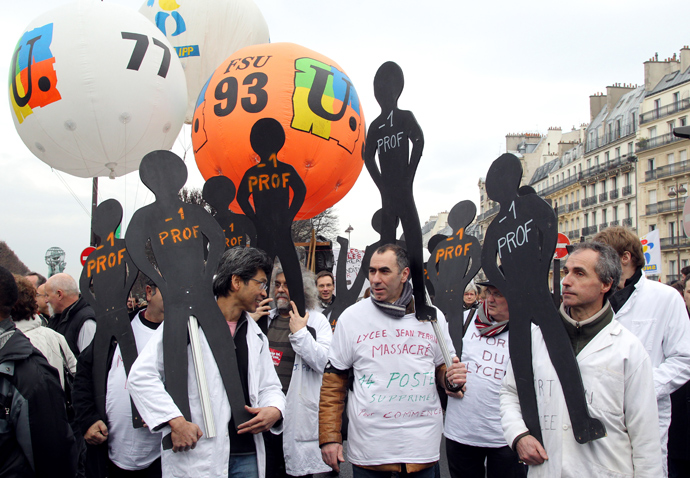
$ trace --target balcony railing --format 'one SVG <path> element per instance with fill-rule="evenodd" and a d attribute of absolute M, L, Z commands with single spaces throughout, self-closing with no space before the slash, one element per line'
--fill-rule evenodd
<path fill-rule="evenodd" d="M 593 234 L 597 233 L 597 225 L 593 225 L 593 226 L 584 227 L 582 230 L 582 235 L 585 236 L 593 235 Z"/>
<path fill-rule="evenodd" d="M 671 133 L 666 134 L 657 136 L 653 138 L 639 140 L 636 144 L 636 152 L 639 152 L 662 146 L 674 142 L 682 140 L 683 138 L 677 137 Z"/>
<path fill-rule="evenodd" d="M 568 238 L 571 239 L 579 239 L 580 237 L 580 229 L 576 229 L 568 232 Z"/>
<path fill-rule="evenodd" d="M 596 175 L 602 172 L 608 171 L 629 163 L 627 155 L 625 158 L 618 156 L 618 157 L 598 165 L 592 166 L 588 168 L 581 173 L 581 179 L 585 179 L 592 176 Z"/>
<path fill-rule="evenodd" d="M 599 194 L 599 202 L 604 202 L 608 200 L 608 193 L 606 192 L 604 192 Z"/>
<path fill-rule="evenodd" d="M 619 189 L 615 189 L 609 192 L 609 199 L 612 200 L 618 199 L 619 195 Z"/>
<path fill-rule="evenodd" d="M 568 204 L 568 212 L 572 212 L 577 210 L 580 209 L 580 201 L 575 201 L 575 202 Z"/>
<path fill-rule="evenodd" d="M 561 215 L 565 213 L 566 211 L 567 206 L 565 205 L 561 205 L 556 208 L 556 213 L 557 215 Z"/>
<path fill-rule="evenodd" d="M 479 223 L 497 213 L 500 209 L 500 205 L 497 205 L 481 214 L 477 217 L 477 222 Z"/>
<path fill-rule="evenodd" d="M 683 247 L 690 247 L 690 240 L 686 237 L 682 237 L 678 238 L 674 236 L 675 237 L 661 238 L 660 241 L 660 245 L 662 250 L 667 249 L 678 247 L 678 246 Z"/>
<path fill-rule="evenodd" d="M 632 227 L 632 218 L 626 218 L 622 220 L 622 226 L 628 227 Z"/>
<path fill-rule="evenodd" d="M 646 205 L 646 215 L 651 215 L 668 212 L 682 211 L 686 200 L 687 196 L 680 198 L 680 201 L 676 198 L 655 203 Z"/>
<path fill-rule="evenodd" d="M 607 134 L 595 138 L 591 138 L 586 141 L 585 148 L 585 152 L 589 152 L 604 146 L 610 143 L 635 133 L 637 128 L 636 124 L 633 122 L 623 124 L 621 130 L 614 130 Z"/>
<path fill-rule="evenodd" d="M 609 222 L 609 227 L 619 226 L 620 222 L 619 220 L 614 220 Z"/>
<path fill-rule="evenodd" d="M 578 182 L 581 178 L 581 172 L 568 178 L 557 182 L 550 186 L 544 189 L 538 193 L 540 196 L 545 197 L 564 188 L 574 184 Z"/>
<path fill-rule="evenodd" d="M 630 195 L 632 192 L 632 185 L 629 185 L 622 188 L 622 195 L 625 196 Z"/>
<path fill-rule="evenodd" d="M 654 169 L 650 171 L 645 171 L 645 180 L 649 181 L 687 172 L 690 171 L 690 161 L 686 160 L 678 163 L 674 163 Z"/>
<path fill-rule="evenodd" d="M 666 277 L 666 283 L 669 285 L 674 282 L 683 278 L 682 277 L 677 274 L 667 274 Z"/>
<path fill-rule="evenodd" d="M 586 198 L 585 197 L 582 201 L 582 207 L 586 207 L 591 206 L 597 204 L 597 195 Z"/>
<path fill-rule="evenodd" d="M 663 107 L 652 110 L 653 111 L 646 112 L 640 115 L 640 125 L 672 114 L 679 111 L 690 108 L 690 99 L 682 99 L 681 101 L 675 102 Z"/>
<path fill-rule="evenodd" d="M 605 229 L 609 226 L 609 224 L 608 222 L 604 222 L 604 223 L 599 224 L 599 231 L 601 231 Z"/>

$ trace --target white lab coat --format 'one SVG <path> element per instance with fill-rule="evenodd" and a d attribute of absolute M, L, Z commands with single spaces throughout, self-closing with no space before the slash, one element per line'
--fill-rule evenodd
<path fill-rule="evenodd" d="M 540 422 L 546 452 L 549 458 L 543 464 L 529 467 L 529 477 L 555 478 L 559 477 L 586 478 L 598 477 L 617 478 L 659 478 L 662 474 L 658 421 L 650 361 L 639 340 L 616 321 L 612 321 L 594 337 L 577 356 L 590 414 L 603 422 L 607 436 L 582 445 L 575 441 L 569 416 L 558 377 L 551 362 L 539 327 L 532 325 L 533 364 Z M 505 376 L 500 394 L 501 419 L 507 444 L 512 445 L 516 437 L 528 431 L 522 419 L 512 365 Z"/>
<path fill-rule="evenodd" d="M 323 462 L 318 439 L 318 416 L 320 392 L 324 368 L 328 360 L 328 353 L 332 338 L 332 330 L 328 321 L 322 313 L 312 309 L 308 311 L 309 315 L 307 325 L 316 331 L 316 341 L 305 327 L 288 337 L 296 355 L 286 401 L 286 410 L 284 422 L 283 447 L 287 474 L 298 476 L 332 471 L 330 467 Z M 269 323 L 276 312 L 274 309 L 269 316 Z"/>
<path fill-rule="evenodd" d="M 230 448 L 228 430 L 231 414 L 228 398 L 216 363 L 201 327 L 199 332 L 207 381 L 210 393 L 217 437 L 210 439 L 206 437 L 197 384 L 190 347 L 188 347 L 188 390 L 192 422 L 198 425 L 204 434 L 195 449 L 185 452 L 174 453 L 171 449 L 162 451 L 162 474 L 166 477 L 201 477 L 206 478 L 227 477 Z M 171 432 L 167 421 L 182 415 L 170 396 L 164 389 L 163 322 L 135 362 L 128 377 L 128 387 L 133 400 L 145 423 L 153 430 L 163 425 L 163 436 Z M 248 370 L 248 384 L 251 407 L 275 406 L 285 416 L 285 398 L 271 359 L 267 339 L 253 320 L 249 318 L 247 322 Z M 257 433 L 254 437 L 256 446 L 259 477 L 265 477 L 265 450 L 262 435 Z M 282 421 L 270 431 L 277 434 L 282 432 Z"/>
<path fill-rule="evenodd" d="M 671 407 L 670 394 L 690 380 L 690 323 L 684 301 L 676 290 L 664 284 L 646 279 L 643 273 L 631 296 L 616 314 L 615 318 L 636 336 L 642 343 L 650 356 L 659 415 L 659 424 L 663 457 L 661 462 L 666 463 L 666 455 L 669 425 L 671 420 Z"/>

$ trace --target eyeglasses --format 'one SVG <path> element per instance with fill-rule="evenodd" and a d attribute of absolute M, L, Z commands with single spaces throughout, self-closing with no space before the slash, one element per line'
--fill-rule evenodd
<path fill-rule="evenodd" d="M 252 278 L 249 279 L 260 284 L 260 286 L 261 290 L 266 291 L 268 288 L 268 282 L 266 281 L 262 281 Z"/>

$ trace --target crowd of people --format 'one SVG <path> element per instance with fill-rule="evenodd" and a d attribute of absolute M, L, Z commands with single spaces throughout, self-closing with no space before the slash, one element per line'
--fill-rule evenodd
<path fill-rule="evenodd" d="M 105 388 L 95 385 L 93 340 L 99 320 L 81 295 L 74 279 L 63 272 L 46 279 L 35 272 L 23 277 L 0 270 L 0 476 L 102 477 L 276 477 L 337 476 L 346 453 L 355 477 L 438 477 L 442 437 L 452 478 L 607 476 L 660 478 L 690 476 L 690 390 L 690 277 L 676 290 L 644 277 L 641 241 L 627 229 L 612 227 L 573 247 L 563 268 L 562 299 L 557 318 L 567 334 L 578 365 L 584 391 L 589 414 L 605 426 L 605 436 L 584 443 L 573 432 L 563 387 L 539 326 L 531 326 L 531 346 L 520 359 L 531 361 L 539 413 L 539 431 L 528 428 L 510 356 L 510 307 L 505 292 L 490 281 L 470 283 L 463 295 L 462 352 L 456 357 L 444 315 L 438 310 L 437 320 L 453 358 L 447 363 L 433 325 L 416 319 L 407 251 L 396 245 L 383 245 L 372 255 L 369 266 L 370 296 L 350 305 L 334 324 L 321 312 L 336 300 L 333 274 L 326 270 L 315 276 L 304 270 L 302 284 L 288 284 L 285 272 L 258 248 L 233 248 L 225 252 L 213 280 L 213 292 L 231 335 L 242 389 L 230 398 L 203 328 L 199 328 L 204 385 L 196 372 L 192 348 L 188 346 L 188 369 L 174 371 L 187 377 L 190 414 L 185 417 L 166 387 L 164 334 L 165 298 L 152 280 L 145 283 L 145 303 L 130 298 L 128 305 L 138 357 L 127 373 L 117 340 L 109 342 Z M 299 287 L 304 292 L 306 312 L 301 316 L 289 293 Z M 249 418 L 236 423 L 231 400 L 241 400 Z M 204 406 L 203 386 L 210 392 L 211 406 Z"/>

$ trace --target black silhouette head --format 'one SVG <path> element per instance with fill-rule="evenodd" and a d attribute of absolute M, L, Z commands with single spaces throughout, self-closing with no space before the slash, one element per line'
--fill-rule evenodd
<path fill-rule="evenodd" d="M 226 211 L 228 210 L 230 205 L 235 198 L 236 188 L 231 179 L 225 176 L 215 176 L 207 180 L 203 187 L 202 193 L 204 200 L 219 212 Z"/>
<path fill-rule="evenodd" d="M 476 206 L 473 201 L 465 200 L 456 204 L 451 210 L 448 216 L 448 223 L 455 232 L 469 225 L 476 215 Z"/>
<path fill-rule="evenodd" d="M 436 234 L 430 238 L 428 242 L 427 247 L 428 250 L 431 254 L 435 250 L 437 245 L 442 242 L 448 238 L 449 237 L 443 234 Z"/>
<path fill-rule="evenodd" d="M 404 86 L 404 78 L 402 69 L 395 63 L 390 61 L 381 65 L 377 71 L 374 80 L 374 92 L 376 100 L 381 106 L 383 110 L 393 109 L 397 105 L 397 101 L 401 94 Z"/>
<path fill-rule="evenodd" d="M 285 142 L 285 133 L 281 124 L 276 120 L 272 118 L 264 118 L 257 121 L 253 126 L 250 135 L 250 143 L 253 149 L 259 156 L 262 162 L 266 162 L 272 154 L 276 154 L 283 146 Z"/>
<path fill-rule="evenodd" d="M 486 191 L 489 198 L 502 204 L 511 200 L 517 196 L 517 192 L 522 175 L 522 167 L 518 158 L 511 154 L 507 153 L 502 155 L 493 162 L 487 174 L 486 181 Z"/>
<path fill-rule="evenodd" d="M 170 151 L 159 150 L 148 153 L 142 160 L 139 169 L 140 177 L 142 181 L 157 197 L 176 197 L 179 191 L 184 185 L 187 179 L 187 170 L 186 166 L 181 158 Z"/>
<path fill-rule="evenodd" d="M 378 209 L 374 214 L 371 221 L 372 228 L 379 234 L 381 234 L 383 215 L 383 209 Z M 396 230 L 400 222 L 400 219 L 396 217 Z"/>
<path fill-rule="evenodd" d="M 94 233 L 101 238 L 101 244 L 110 233 L 116 230 L 122 219 L 123 211 L 121 204 L 116 199 L 108 199 L 100 204 L 96 209 L 93 224 Z"/>

